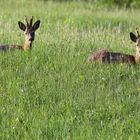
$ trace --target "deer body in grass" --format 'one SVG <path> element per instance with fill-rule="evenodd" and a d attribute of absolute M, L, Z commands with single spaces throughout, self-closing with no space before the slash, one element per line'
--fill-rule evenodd
<path fill-rule="evenodd" d="M 130 32 L 130 39 L 135 43 L 136 47 L 136 55 L 134 55 L 136 56 L 127 54 L 116 52 L 111 52 L 105 49 L 101 49 L 95 52 L 88 58 L 88 62 L 93 62 L 91 61 L 102 63 L 113 63 L 117 62 L 122 63 L 135 64 L 140 62 L 140 35 L 137 29 L 136 28 L 137 34 L 136 36 L 134 33 Z"/>
<path fill-rule="evenodd" d="M 34 41 L 35 37 L 35 31 L 39 28 L 40 24 L 40 20 L 37 20 L 33 25 L 33 17 L 28 21 L 26 17 L 25 16 L 26 26 L 23 22 L 19 21 L 18 20 L 18 25 L 20 29 L 24 32 L 25 40 L 24 44 L 22 46 L 20 45 L 0 45 L 0 51 L 14 50 L 18 49 L 19 50 L 31 50 L 33 41 Z"/>

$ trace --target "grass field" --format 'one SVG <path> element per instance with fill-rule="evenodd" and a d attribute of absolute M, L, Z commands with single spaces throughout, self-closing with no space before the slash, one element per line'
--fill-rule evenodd
<path fill-rule="evenodd" d="M 113 51 L 131 54 L 135 54 L 135 45 L 130 41 L 129 32 L 135 32 L 136 27 L 140 28 L 140 10 L 131 9 L 127 11 L 115 8 L 110 9 L 101 5 L 99 6 L 95 4 L 74 2 L 68 3 L 58 3 L 30 0 L 13 0 L 4 1 L 0 1 L 1 8 L 0 9 L 0 44 L 22 44 L 24 41 L 24 37 L 18 26 L 17 21 L 23 21 L 25 15 L 29 17 L 33 14 L 34 20 L 41 19 L 41 26 L 36 33 L 36 38 L 31 52 L 24 52 L 16 51 L 14 52 L 0 53 L 0 139 L 3 140 L 22 140 L 39 139 L 58 140 L 62 139 L 67 140 L 89 140 L 93 139 L 98 140 L 140 140 L 140 66 L 131 66 L 120 64 L 109 65 L 89 64 L 85 64 L 86 60 L 91 53 L 99 48 L 107 48 Z"/>

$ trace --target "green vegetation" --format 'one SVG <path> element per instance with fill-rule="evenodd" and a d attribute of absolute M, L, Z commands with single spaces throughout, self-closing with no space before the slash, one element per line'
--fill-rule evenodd
<path fill-rule="evenodd" d="M 90 2 L 96 4 L 110 6 L 108 7 L 113 6 L 123 7 L 127 9 L 128 8 L 132 8 L 130 7 L 136 8 L 140 7 L 140 1 L 138 0 L 76 0 L 78 2 Z M 76 1 L 74 0 L 43 0 L 46 1 L 54 1 L 59 2 L 57 1 L 62 2 L 69 2 Z"/>
<path fill-rule="evenodd" d="M 16 51 L 14 52 L 0 53 L 0 139 L 18 140 L 39 139 L 56 139 L 89 140 L 93 139 L 100 140 L 125 140 L 140 139 L 140 66 L 131 66 L 120 64 L 109 65 L 89 64 L 85 64 L 86 60 L 91 53 L 99 48 L 107 48 L 113 51 L 135 54 L 135 50 L 134 43 L 130 42 L 129 34 L 130 30 L 134 32 L 136 27 L 140 28 L 140 10 L 131 9 L 127 11 L 123 9 L 109 9 L 95 4 L 78 2 L 62 3 L 29 0 L 14 1 L 16 0 L 9 0 L 7 1 L 0 1 L 1 9 L 0 23 L 1 27 L 0 32 L 1 44 L 22 44 L 24 37 L 18 26 L 17 21 L 19 20 L 23 21 L 25 14 L 29 17 L 33 15 L 35 20 L 41 19 L 41 26 L 36 33 L 36 39 L 33 44 L 33 48 L 31 52 L 22 52 Z"/>

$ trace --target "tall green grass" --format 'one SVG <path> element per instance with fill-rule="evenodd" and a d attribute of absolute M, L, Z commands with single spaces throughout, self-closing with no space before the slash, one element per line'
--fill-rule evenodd
<path fill-rule="evenodd" d="M 140 139 L 140 70 L 139 65 L 135 66 L 131 66 L 120 64 L 109 65 L 85 64 L 86 60 L 91 53 L 99 48 L 106 48 L 110 50 L 124 53 L 135 54 L 135 49 L 134 44 L 130 42 L 129 35 L 130 30 L 134 32 L 137 26 L 139 29 L 140 20 L 139 10 L 131 10 L 127 11 L 115 9 L 101 8 L 93 4 L 76 2 L 65 3 L 61 3 L 27 0 L 15 1 L 11 0 L 7 1 L 0 1 L 1 9 L 0 23 L 1 27 L 0 32 L 1 44 L 22 44 L 24 41 L 23 33 L 18 29 L 17 20 L 23 21 L 24 15 L 29 16 L 34 15 L 34 20 L 41 19 L 41 27 L 36 33 L 36 38 L 31 52 L 22 52 L 16 51 L 14 52 L 0 53 L 0 135 L 0 139 L 72 139 L 100 139 Z"/>

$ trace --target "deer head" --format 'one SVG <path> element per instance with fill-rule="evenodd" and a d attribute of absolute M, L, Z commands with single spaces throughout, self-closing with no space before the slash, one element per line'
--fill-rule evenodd
<path fill-rule="evenodd" d="M 33 25 L 33 16 L 31 17 L 29 21 L 28 22 L 26 15 L 25 18 L 26 25 L 20 21 L 18 21 L 19 28 L 24 32 L 25 38 L 25 42 L 23 46 L 23 49 L 26 50 L 31 50 L 32 44 L 33 40 L 34 42 L 35 36 L 35 31 L 39 28 L 40 24 L 40 20 L 37 20 Z"/>
<path fill-rule="evenodd" d="M 140 35 L 138 29 L 136 27 L 136 31 L 137 35 L 133 34 L 135 33 L 130 32 L 130 38 L 134 43 L 135 41 L 136 49 L 136 57 L 139 58 L 140 58 Z"/>

